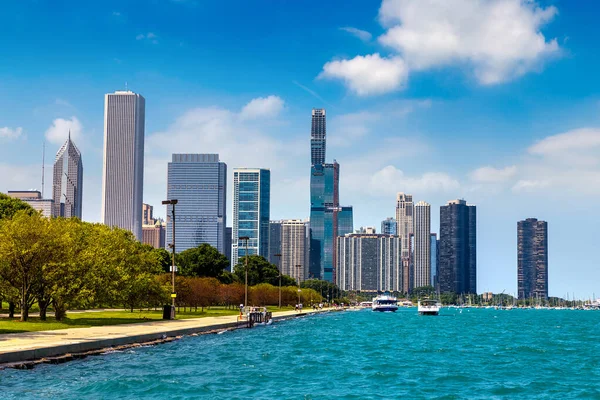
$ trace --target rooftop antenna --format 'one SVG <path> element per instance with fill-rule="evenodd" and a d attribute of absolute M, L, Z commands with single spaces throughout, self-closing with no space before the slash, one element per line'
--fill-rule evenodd
<path fill-rule="evenodd" d="M 42 169 L 42 181 L 41 185 L 42 189 L 42 198 L 44 198 L 44 184 L 45 166 L 45 140 L 43 143 L 43 150 Z"/>

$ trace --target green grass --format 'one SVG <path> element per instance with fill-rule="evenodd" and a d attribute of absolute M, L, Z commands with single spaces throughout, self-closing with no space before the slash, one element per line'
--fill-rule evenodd
<path fill-rule="evenodd" d="M 125 324 L 145 322 L 162 319 L 162 310 L 157 311 L 135 310 L 133 312 L 125 311 L 105 311 L 97 312 L 93 311 L 85 312 L 67 312 L 67 318 L 60 322 L 55 321 L 54 317 L 49 316 L 47 321 L 40 321 L 39 317 L 30 317 L 27 322 L 20 322 L 17 314 L 15 319 L 4 318 L 0 318 L 0 334 L 29 332 L 73 328 Z M 235 315 L 240 311 L 233 309 L 228 309 L 221 307 L 213 307 L 210 309 L 205 309 L 204 312 L 199 311 L 183 311 L 176 313 L 176 319 L 182 319 L 223 316 L 226 315 Z"/>

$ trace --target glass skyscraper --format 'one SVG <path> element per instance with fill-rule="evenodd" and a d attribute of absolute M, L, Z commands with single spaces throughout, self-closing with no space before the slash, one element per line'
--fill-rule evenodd
<path fill-rule="evenodd" d="M 172 154 L 172 161 L 168 165 L 167 199 L 178 199 L 175 211 L 175 222 L 176 253 L 207 243 L 214 247 L 224 254 L 226 250 L 226 211 L 227 167 L 225 163 L 219 161 L 219 154 Z M 172 244 L 172 223 L 171 204 L 167 210 L 167 219 L 166 242 Z"/>
<path fill-rule="evenodd" d="M 325 163 L 326 147 L 326 113 L 324 109 L 312 109 L 311 136 L 311 168 L 310 191 L 311 206 L 310 213 L 310 248 L 308 273 L 310 277 L 322 279 L 332 282 L 335 278 L 334 273 L 334 267 L 336 263 L 336 238 L 340 236 L 338 219 L 340 210 L 339 199 L 339 164 L 335 161 L 331 163 Z M 351 226 L 347 233 L 352 233 L 352 211 L 351 206 L 343 216 L 345 226 Z"/>
<path fill-rule="evenodd" d="M 454 200 L 448 202 L 446 206 L 440 206 L 440 229 L 438 275 L 439 288 L 441 292 L 452 292 L 460 294 L 467 293 L 477 293 L 476 282 L 476 207 L 468 204 L 463 200 Z"/>
<path fill-rule="evenodd" d="M 250 237 L 247 243 L 248 255 L 258 255 L 268 258 L 269 254 L 270 204 L 270 170 L 254 168 L 234 168 L 233 202 L 232 253 L 231 261 L 232 269 L 238 262 L 239 258 L 244 257 L 246 253 L 246 241 L 238 237 Z"/>
<path fill-rule="evenodd" d="M 538 300 L 548 300 L 548 227 L 547 222 L 538 220 L 534 218 L 529 218 L 518 222 L 517 228 L 518 252 L 518 271 L 517 275 L 518 285 L 518 299 L 524 299 L 532 298 Z"/>
<path fill-rule="evenodd" d="M 70 131 L 68 139 L 59 150 L 56 156 L 53 169 L 53 197 L 54 205 L 53 216 L 70 218 L 75 217 L 82 219 L 82 198 L 83 170 L 81 154 L 71 139 Z"/>
<path fill-rule="evenodd" d="M 390 217 L 381 222 L 381 232 L 382 234 L 391 235 L 396 235 L 397 229 L 397 223 L 395 219 L 391 217 Z"/>

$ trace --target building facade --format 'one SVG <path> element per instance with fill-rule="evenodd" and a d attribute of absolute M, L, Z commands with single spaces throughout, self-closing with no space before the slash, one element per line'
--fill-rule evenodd
<path fill-rule="evenodd" d="M 414 232 L 414 205 L 412 195 L 401 192 L 397 194 L 396 209 L 397 235 L 401 237 L 402 241 L 402 291 L 405 293 L 409 293 L 411 289 L 412 265 L 413 261 L 412 259 L 411 236 Z"/>
<path fill-rule="evenodd" d="M 56 155 L 53 168 L 53 216 L 69 218 L 74 217 L 82 219 L 82 200 L 83 178 L 83 168 L 81 154 L 71 139 L 69 131 L 68 139 L 59 150 Z"/>
<path fill-rule="evenodd" d="M 176 249 L 178 253 L 205 243 L 215 247 L 219 252 L 224 253 L 225 247 L 227 173 L 227 165 L 219 160 L 218 154 L 172 154 L 172 160 L 168 165 L 167 199 L 178 199 L 175 209 L 175 229 Z M 168 243 L 172 243 L 172 205 L 167 206 L 167 228 L 166 239 Z"/>
<path fill-rule="evenodd" d="M 306 221 L 298 220 L 285 220 L 281 222 L 281 265 L 279 266 L 282 274 L 290 276 L 300 283 L 306 280 L 308 268 L 305 264 L 306 244 Z"/>
<path fill-rule="evenodd" d="M 381 234 L 390 235 L 396 235 L 397 233 L 397 223 L 395 219 L 391 217 L 387 217 L 384 221 L 381 222 Z"/>
<path fill-rule="evenodd" d="M 154 225 L 149 224 L 142 226 L 142 243 L 147 244 L 155 248 L 165 248 L 165 232 L 166 224 L 159 222 Z"/>
<path fill-rule="evenodd" d="M 446 206 L 440 206 L 440 227 L 438 277 L 440 292 L 452 292 L 460 294 L 477 293 L 476 250 L 476 209 L 475 205 L 469 205 L 463 200 L 454 200 L 448 202 Z"/>
<path fill-rule="evenodd" d="M 431 282 L 431 233 L 430 210 L 430 205 L 423 200 L 415 204 L 414 209 L 414 263 L 413 261 L 414 268 L 412 288 L 425 286 L 429 286 Z"/>
<path fill-rule="evenodd" d="M 232 245 L 232 228 L 230 227 L 226 227 L 225 242 L 224 255 L 228 258 L 230 264 L 228 269 L 231 273 L 232 271 L 231 259 Z"/>
<path fill-rule="evenodd" d="M 525 299 L 548 300 L 548 227 L 546 221 L 540 221 L 534 218 L 530 218 L 518 222 L 517 227 L 517 253 L 518 263 L 517 267 L 518 299 Z"/>
<path fill-rule="evenodd" d="M 401 247 L 401 239 L 397 236 L 377 234 L 348 234 L 337 238 L 337 258 L 336 284 L 343 290 L 350 290 L 374 292 L 379 291 L 400 291 Z"/>
<path fill-rule="evenodd" d="M 269 254 L 268 259 L 270 263 L 275 265 L 279 267 L 279 260 L 276 254 L 282 254 L 282 249 L 281 245 L 282 235 L 281 229 L 282 225 L 282 221 L 270 221 L 269 228 Z"/>
<path fill-rule="evenodd" d="M 437 288 L 437 274 L 438 252 L 438 242 L 436 233 L 431 233 L 430 238 L 431 260 L 431 280 L 430 285 L 435 288 Z"/>
<path fill-rule="evenodd" d="M 153 225 L 157 222 L 156 221 L 153 216 L 153 206 L 143 203 L 142 206 L 142 224 L 145 225 Z"/>
<path fill-rule="evenodd" d="M 54 205 L 54 201 L 51 199 L 43 199 L 40 191 L 33 191 L 8 191 L 7 194 L 8 196 L 19 199 L 30 205 L 35 211 L 40 211 L 44 217 L 50 218 L 56 216 L 53 214 L 55 209 Z"/>
<path fill-rule="evenodd" d="M 143 186 L 145 114 L 145 99 L 141 95 L 128 91 L 118 91 L 112 94 L 105 94 L 103 175 L 101 220 L 105 225 L 114 226 L 131 231 L 139 241 L 142 236 L 142 220 Z"/>
<path fill-rule="evenodd" d="M 269 253 L 270 194 L 270 170 L 254 168 L 236 168 L 233 172 L 234 176 L 233 193 L 233 207 L 232 248 L 232 268 L 237 264 L 240 257 L 244 257 L 246 253 L 246 240 L 241 240 L 240 237 L 248 237 L 247 243 L 248 255 L 259 255 L 268 259 Z"/>

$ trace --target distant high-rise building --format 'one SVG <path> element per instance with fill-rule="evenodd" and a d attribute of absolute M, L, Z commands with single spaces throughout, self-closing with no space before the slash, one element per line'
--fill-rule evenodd
<path fill-rule="evenodd" d="M 254 168 L 235 168 L 233 172 L 234 176 L 233 195 L 233 209 L 232 246 L 232 266 L 237 265 L 239 258 L 246 255 L 246 241 L 238 237 L 248 237 L 248 255 L 259 255 L 268 259 L 269 251 L 270 194 L 270 170 Z"/>
<path fill-rule="evenodd" d="M 281 228 L 282 224 L 282 221 L 270 221 L 269 228 L 269 254 L 268 259 L 270 263 L 275 265 L 279 267 L 279 262 L 278 257 L 274 256 L 277 254 L 282 254 L 282 246 L 281 242 L 282 238 Z"/>
<path fill-rule="evenodd" d="M 105 225 L 114 226 L 131 231 L 139 241 L 142 237 L 142 210 L 144 153 L 145 109 L 145 99 L 141 95 L 128 91 L 118 91 L 112 94 L 105 94 L 103 175 L 101 220 Z"/>
<path fill-rule="evenodd" d="M 359 234 L 369 234 L 373 235 L 376 234 L 376 229 L 373 227 L 361 227 L 354 232 L 354 233 Z"/>
<path fill-rule="evenodd" d="M 53 170 L 53 215 L 56 217 L 66 217 L 64 218 L 76 217 L 82 220 L 82 200 L 83 170 L 81 154 L 71 139 L 70 131 L 68 139 L 58 151 L 55 160 Z"/>
<path fill-rule="evenodd" d="M 165 231 L 166 225 L 162 222 L 158 222 L 154 225 L 148 224 L 142 226 L 142 243 L 147 244 L 155 248 L 165 248 Z"/>
<path fill-rule="evenodd" d="M 448 202 L 446 206 L 440 206 L 440 229 L 438 275 L 439 288 L 441 292 L 468 293 L 477 293 L 476 282 L 476 207 L 468 204 L 463 200 L 454 200 Z"/>
<path fill-rule="evenodd" d="M 436 233 L 431 233 L 430 237 L 431 245 L 430 243 L 431 253 L 431 280 L 430 285 L 433 287 L 437 287 L 437 281 L 436 277 L 437 273 L 438 253 L 438 242 Z"/>
<path fill-rule="evenodd" d="M 343 290 L 374 291 L 399 291 L 400 287 L 399 283 L 401 264 L 401 241 L 399 236 L 376 234 L 349 234 L 337 238 L 337 258 L 336 284 Z"/>
<path fill-rule="evenodd" d="M 337 217 L 337 236 L 343 236 L 349 234 L 353 232 L 353 206 L 342 206 L 338 208 Z M 372 229 L 374 233 L 374 228 L 372 228 Z"/>
<path fill-rule="evenodd" d="M 395 219 L 391 217 L 387 217 L 381 224 L 381 233 L 387 235 L 396 235 L 397 233 L 397 223 Z"/>
<path fill-rule="evenodd" d="M 54 201 L 51 199 L 43 199 L 40 191 L 33 190 L 35 191 L 8 191 L 7 194 L 8 196 L 19 199 L 28 204 L 36 211 L 41 211 L 42 215 L 47 218 L 54 217 Z"/>
<path fill-rule="evenodd" d="M 306 278 L 307 269 L 305 264 L 306 242 L 306 222 L 301 220 L 285 220 L 280 223 L 281 243 L 281 264 L 280 266 L 282 274 L 290 276 L 295 279 L 298 283 L 303 282 Z"/>
<path fill-rule="evenodd" d="M 420 201 L 414 205 L 414 261 L 413 288 L 425 286 L 429 286 L 431 282 L 431 240 L 430 205 L 424 201 Z"/>
<path fill-rule="evenodd" d="M 172 154 L 172 161 L 168 165 L 167 198 L 179 200 L 174 210 L 176 220 L 175 227 L 176 249 L 178 253 L 205 243 L 214 247 L 221 253 L 225 252 L 227 165 L 219 160 L 218 154 Z M 167 242 L 172 243 L 171 212 L 171 204 L 167 210 Z"/>
<path fill-rule="evenodd" d="M 230 263 L 228 271 L 232 272 L 231 258 L 232 244 L 232 228 L 230 227 L 226 227 L 225 242 L 224 251 L 224 255 L 226 256 Z"/>
<path fill-rule="evenodd" d="M 142 224 L 145 225 L 154 225 L 156 222 L 154 218 L 153 217 L 153 206 L 143 203 L 142 206 Z"/>
<path fill-rule="evenodd" d="M 411 255 L 412 251 L 410 243 L 414 228 L 413 213 L 414 215 L 414 207 L 412 195 L 399 192 L 397 195 L 396 211 L 397 235 L 401 237 L 402 241 L 402 291 L 406 293 L 410 292 L 411 288 L 411 272 L 412 262 Z"/>
<path fill-rule="evenodd" d="M 548 231 L 547 222 L 538 220 L 534 218 L 530 218 L 518 222 L 517 227 L 518 251 L 518 295 L 519 299 L 525 299 L 530 298 L 548 300 Z"/>
<path fill-rule="evenodd" d="M 326 114 L 325 109 L 313 109 L 312 112 L 311 135 L 311 165 L 320 165 L 325 164 L 326 157 Z"/>

